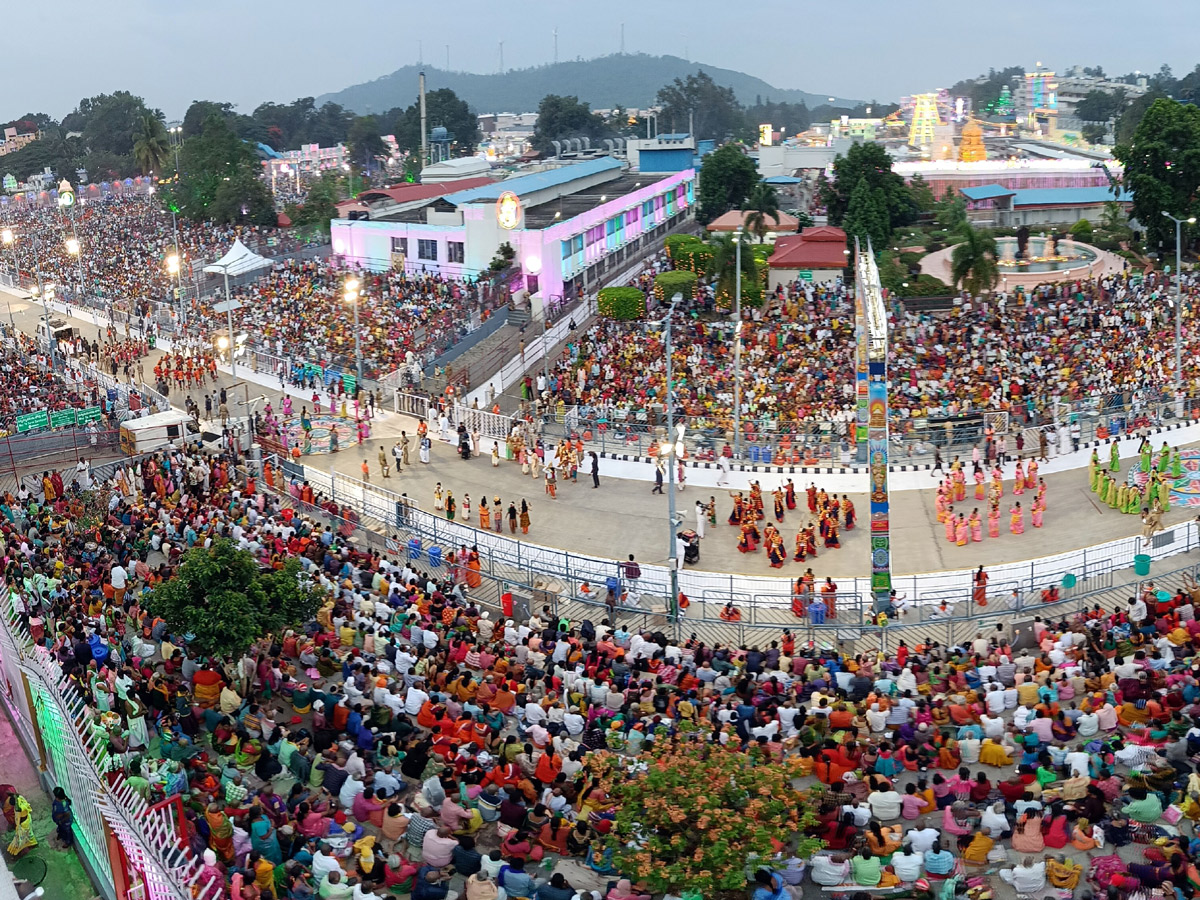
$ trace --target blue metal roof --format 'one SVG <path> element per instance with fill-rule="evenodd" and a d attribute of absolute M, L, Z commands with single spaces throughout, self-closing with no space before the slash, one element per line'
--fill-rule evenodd
<path fill-rule="evenodd" d="M 660 140 L 665 140 L 680 141 L 688 139 L 692 136 L 688 133 L 668 133 L 666 134 L 661 134 L 656 137 Z"/>
<path fill-rule="evenodd" d="M 1115 198 L 1109 187 L 1095 187 L 1034 189 L 1016 190 L 1013 202 L 1013 207 L 1044 205 L 1093 205 L 1115 200 L 1122 202 L 1131 202 L 1133 198 L 1131 193 L 1123 191 Z"/>
<path fill-rule="evenodd" d="M 995 184 L 961 188 L 961 194 L 967 199 L 973 201 L 980 201 L 1015 195 L 1018 191 Z"/>
<path fill-rule="evenodd" d="M 781 176 L 772 176 L 761 180 L 765 183 L 772 184 L 795 184 L 802 183 L 803 179 L 797 177 L 780 175 Z"/>
<path fill-rule="evenodd" d="M 504 192 L 511 192 L 522 197 L 550 188 L 561 186 L 585 177 L 621 168 L 623 163 L 611 157 L 600 157 L 595 159 L 570 164 L 544 171 L 515 177 L 491 184 L 447 195 L 444 199 L 455 206 L 481 200 L 497 200 Z"/>

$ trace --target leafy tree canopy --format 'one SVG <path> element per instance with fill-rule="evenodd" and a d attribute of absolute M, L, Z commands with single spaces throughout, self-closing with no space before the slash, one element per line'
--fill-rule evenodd
<path fill-rule="evenodd" d="M 714 741 L 659 737 L 642 767 L 617 754 L 591 754 L 587 768 L 613 802 L 618 813 L 605 842 L 617 871 L 635 874 L 649 892 L 679 895 L 695 892 L 706 897 L 746 896 L 746 863 L 752 856 L 766 861 L 776 853 L 771 840 L 801 834 L 795 851 L 801 859 L 809 856 L 822 845 L 819 839 L 802 836 L 815 820 L 808 795 L 793 788 L 791 765 L 767 760 L 754 748 L 749 753 L 731 752 Z"/>
<path fill-rule="evenodd" d="M 539 105 L 532 145 L 543 154 L 552 154 L 554 148 L 550 141 L 586 137 L 594 143 L 612 136 L 612 130 L 602 117 L 592 112 L 588 103 L 580 102 L 576 96 L 562 96 L 551 94 L 543 98 Z"/>
<path fill-rule="evenodd" d="M 702 223 L 706 224 L 731 209 L 740 208 L 759 180 L 757 165 L 735 144 L 726 144 L 704 158 L 699 175 L 699 206 L 697 217 Z"/>
<path fill-rule="evenodd" d="M 276 219 L 273 200 L 268 187 L 258 177 L 259 167 L 255 151 L 235 134 L 227 120 L 217 113 L 213 113 L 206 119 L 201 135 L 184 142 L 181 152 L 181 174 L 179 180 L 166 195 L 169 202 L 174 202 L 180 213 L 195 221 L 208 219 L 223 224 L 236 223 L 273 224 Z"/>
<path fill-rule="evenodd" d="M 1124 165 L 1123 186 L 1133 194 L 1132 214 L 1146 229 L 1148 246 L 1153 247 L 1174 241 L 1174 223 L 1163 216 L 1164 211 L 1181 219 L 1200 214 L 1200 200 L 1196 197 L 1200 184 L 1200 108 L 1160 97 L 1151 104 L 1128 142 L 1119 143 L 1112 152 Z"/>
<path fill-rule="evenodd" d="M 658 91 L 657 102 L 661 109 L 658 119 L 673 132 L 691 132 L 699 139 L 726 140 L 746 125 L 744 112 L 731 88 L 718 86 L 708 74 L 701 70 L 682 79 L 678 78 Z"/>
<path fill-rule="evenodd" d="M 872 143 L 854 144 L 845 156 L 838 156 L 834 163 L 834 181 L 821 183 L 820 189 L 831 224 L 840 225 L 848 212 L 851 195 L 864 178 L 869 190 L 888 218 L 889 229 L 915 222 L 918 208 L 902 177 L 892 171 L 892 160 L 882 145 Z"/>
<path fill-rule="evenodd" d="M 228 539 L 219 539 L 210 547 L 197 546 L 185 553 L 175 576 L 156 587 L 150 595 L 148 607 L 154 614 L 163 618 L 173 634 L 190 635 L 189 644 L 202 653 L 235 658 L 259 638 L 311 619 L 321 604 L 321 596 L 302 580 L 299 560 L 291 559 L 279 570 L 262 571 L 252 553 L 239 549 Z"/>
<path fill-rule="evenodd" d="M 842 223 L 848 237 L 857 237 L 862 244 L 864 251 L 869 238 L 873 251 L 877 253 L 886 248 L 892 231 L 886 208 L 870 186 L 869 179 L 861 176 L 851 195 L 847 210 Z"/>
<path fill-rule="evenodd" d="M 426 92 L 426 115 L 428 128 L 445 127 L 453 137 L 451 148 L 452 156 L 465 156 L 473 153 L 481 137 L 477 119 L 466 102 L 458 97 L 453 90 L 444 88 Z M 420 113 L 419 98 L 406 108 L 394 110 L 383 116 L 383 122 L 394 122 L 394 133 L 399 149 L 405 152 L 418 152 L 421 146 Z"/>

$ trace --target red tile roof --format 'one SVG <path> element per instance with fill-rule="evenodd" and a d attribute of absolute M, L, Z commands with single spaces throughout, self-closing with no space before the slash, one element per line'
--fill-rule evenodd
<path fill-rule="evenodd" d="M 738 230 L 739 228 L 746 229 L 745 220 L 746 216 L 750 215 L 750 211 L 730 210 L 708 224 L 707 230 L 711 232 L 730 232 Z M 797 218 L 784 212 L 778 212 L 778 220 L 771 216 L 766 217 L 767 230 L 774 233 L 795 232 L 799 224 Z"/>
<path fill-rule="evenodd" d="M 807 229 L 799 235 L 784 235 L 777 239 L 774 252 L 768 261 L 769 267 L 787 269 L 840 269 L 847 266 L 848 258 L 846 254 L 846 234 L 842 229 L 830 226 L 819 226 Z"/>

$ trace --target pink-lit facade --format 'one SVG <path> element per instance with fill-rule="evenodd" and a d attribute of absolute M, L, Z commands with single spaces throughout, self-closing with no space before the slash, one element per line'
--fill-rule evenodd
<path fill-rule="evenodd" d="M 450 277 L 476 277 L 487 269 L 501 244 L 508 242 L 513 247 L 522 275 L 513 286 L 548 299 L 578 295 L 586 277 L 590 286 L 648 240 L 655 239 L 693 214 L 695 195 L 695 169 L 658 176 L 647 174 L 643 186 L 620 192 L 610 199 L 601 199 L 608 188 L 604 182 L 586 186 L 589 195 L 600 194 L 594 206 L 556 222 L 553 218 L 558 199 L 548 199 L 543 191 L 520 196 L 521 210 L 516 226 L 508 230 L 499 224 L 495 199 L 482 198 L 459 204 L 456 212 L 429 210 L 423 221 L 335 220 L 331 228 L 334 252 L 368 269 L 380 270 L 402 266 L 409 271 L 436 271 Z M 560 191 L 562 203 L 579 205 L 568 182 Z"/>

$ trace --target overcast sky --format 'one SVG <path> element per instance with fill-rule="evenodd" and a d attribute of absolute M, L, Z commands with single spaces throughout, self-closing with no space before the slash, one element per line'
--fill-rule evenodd
<path fill-rule="evenodd" d="M 39 110 L 61 119 L 84 96 L 126 88 L 164 111 L 169 119 L 180 118 L 193 99 L 229 100 L 246 113 L 263 100 L 288 101 L 370 80 L 417 60 L 420 39 L 425 61 L 445 67 L 447 43 L 452 68 L 480 72 L 496 71 L 501 39 L 508 69 L 552 61 L 553 29 L 557 27 L 560 60 L 618 52 L 623 20 L 627 52 L 670 53 L 756 75 L 777 86 L 865 99 L 894 100 L 907 93 L 942 87 L 995 66 L 1044 64 L 1059 70 L 1073 64 L 1100 64 L 1110 73 L 1155 69 L 1167 61 L 1179 76 L 1200 62 L 1194 27 L 1195 0 L 1089 0 L 1085 3 L 1026 0 L 979 4 L 956 0 L 759 0 L 745 6 L 723 0 L 606 0 L 602 3 L 555 0 L 459 0 L 449 3 L 379 0 L 290 0 L 284 3 L 250 0 L 61 0 L 20 4 L 20 17 L 10 17 L 2 57 L 7 77 L 0 91 L 0 120 Z M 64 23 L 78 23 L 79 29 L 61 37 Z"/>

